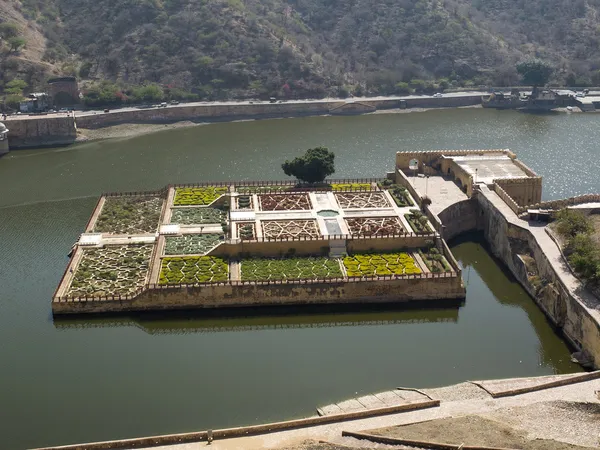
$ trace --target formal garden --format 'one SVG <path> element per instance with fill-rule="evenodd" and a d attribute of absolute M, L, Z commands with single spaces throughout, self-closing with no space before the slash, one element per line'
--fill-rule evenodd
<path fill-rule="evenodd" d="M 343 264 L 348 277 L 382 276 L 420 274 L 421 270 L 413 258 L 407 253 L 402 252 L 398 253 L 372 253 L 356 254 L 348 256 L 343 259 Z"/>
<path fill-rule="evenodd" d="M 166 257 L 162 258 L 159 279 L 159 285 L 178 284 L 191 284 L 200 283 L 223 282 L 228 281 L 229 277 L 229 268 L 228 261 L 222 258 L 211 256 L 186 256 L 184 257 Z"/>
<path fill-rule="evenodd" d="M 204 186 L 206 187 L 190 188 L 176 188 L 174 200 L 173 204 L 176 206 L 201 205 L 208 205 L 215 201 L 222 195 L 226 194 L 230 190 L 226 187 Z"/>
<path fill-rule="evenodd" d="M 184 225 L 201 224 L 219 224 L 225 220 L 228 214 L 223 209 L 215 207 L 186 207 L 184 208 L 172 208 L 172 213 L 170 223 Z"/>
<path fill-rule="evenodd" d="M 418 209 L 413 209 L 407 214 L 404 215 L 411 227 L 413 232 L 418 233 L 430 233 L 433 231 L 429 225 L 427 217 Z"/>
<path fill-rule="evenodd" d="M 342 209 L 353 209 L 376 208 L 387 208 L 391 207 L 384 193 L 379 191 L 373 191 L 371 192 L 345 193 L 335 193 L 336 200 Z"/>
<path fill-rule="evenodd" d="M 83 250 L 82 256 L 66 294 L 67 296 L 90 297 L 111 296 L 132 294 L 138 289 L 144 286 L 149 266 L 149 260 L 153 249 L 153 245 L 121 245 L 119 246 L 108 246 L 101 248 L 92 248 Z"/>
<path fill-rule="evenodd" d="M 317 227 L 317 222 L 314 220 L 272 220 L 270 221 L 261 221 L 263 237 L 271 239 L 302 238 L 320 237 L 320 233 Z"/>
<path fill-rule="evenodd" d="M 135 234 L 154 233 L 158 228 L 164 198 L 158 196 L 122 196 L 114 197 L 110 196 L 105 198 L 104 204 L 93 228 L 93 232 L 117 234 Z"/>
<path fill-rule="evenodd" d="M 431 247 L 430 249 L 425 251 L 421 250 L 418 252 L 426 265 L 431 272 L 435 273 L 452 271 L 452 268 L 448 262 L 444 255 L 441 254 L 437 248 Z"/>
<path fill-rule="evenodd" d="M 205 254 L 223 241 L 224 237 L 222 234 L 210 233 L 208 234 L 190 234 L 179 236 L 167 236 L 165 239 L 165 244 L 164 255 L 176 255 Z"/>
<path fill-rule="evenodd" d="M 277 211 L 300 210 L 311 210 L 311 203 L 308 194 L 303 193 L 301 194 L 263 194 L 258 196 L 259 202 L 260 210 L 265 211 Z"/>
<path fill-rule="evenodd" d="M 285 280 L 308 280 L 330 278 L 339 278 L 343 276 L 340 266 L 339 260 L 331 258 L 321 257 L 289 257 L 280 259 L 272 258 L 259 258 L 245 259 L 241 261 L 241 277 L 242 281 L 262 281 Z"/>
<path fill-rule="evenodd" d="M 400 221 L 398 217 L 359 217 L 357 218 L 346 218 L 345 221 L 351 235 L 356 236 L 380 236 L 405 234 L 406 232 L 405 228 Z"/>

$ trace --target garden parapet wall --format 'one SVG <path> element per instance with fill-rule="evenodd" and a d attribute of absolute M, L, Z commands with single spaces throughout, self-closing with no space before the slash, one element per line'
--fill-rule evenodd
<path fill-rule="evenodd" d="M 81 299 L 55 298 L 52 304 L 53 313 L 60 314 L 95 313 L 108 312 L 205 308 L 250 307 L 262 306 L 316 304 L 389 303 L 404 303 L 414 301 L 459 301 L 465 298 L 465 289 L 459 274 L 452 272 L 444 273 L 428 273 L 388 277 L 379 277 L 356 279 L 341 278 L 309 281 L 279 282 L 231 282 L 200 285 L 163 286 L 151 285 L 133 298 L 129 297 L 98 299 Z"/>

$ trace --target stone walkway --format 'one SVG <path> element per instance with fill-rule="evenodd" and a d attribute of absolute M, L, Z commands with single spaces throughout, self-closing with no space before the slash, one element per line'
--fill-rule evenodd
<path fill-rule="evenodd" d="M 416 405 L 420 403 L 428 403 L 432 398 L 417 390 L 411 389 L 398 388 L 398 389 L 363 396 L 317 408 L 317 412 L 321 416 L 331 415 L 357 411 L 364 411 L 372 409 L 411 404 Z"/>
<path fill-rule="evenodd" d="M 418 194 L 422 197 L 426 195 L 433 200 L 430 206 L 431 212 L 437 215 L 449 206 L 469 198 L 450 177 L 445 177 L 437 175 L 428 177 L 420 176 L 415 177 L 411 176 L 408 177 L 409 182 L 413 185 Z"/>
<path fill-rule="evenodd" d="M 496 193 L 491 191 L 485 186 L 481 186 L 481 193 L 486 196 L 511 224 L 529 230 L 536 240 L 557 274 L 558 277 L 564 285 L 599 324 L 600 322 L 600 301 L 583 287 L 581 283 L 570 271 L 563 259 L 559 248 L 546 232 L 544 224 L 537 222 L 529 222 L 519 218 L 501 198 Z"/>

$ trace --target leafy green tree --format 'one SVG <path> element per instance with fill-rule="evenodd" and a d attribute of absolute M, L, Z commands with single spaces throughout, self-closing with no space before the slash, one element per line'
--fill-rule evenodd
<path fill-rule="evenodd" d="M 25 46 L 26 42 L 25 38 L 20 37 L 16 36 L 18 37 L 12 37 L 7 40 L 11 52 L 16 52 Z"/>
<path fill-rule="evenodd" d="M 335 172 L 334 163 L 335 155 L 325 147 L 315 147 L 317 148 L 308 149 L 303 156 L 297 157 L 290 161 L 286 160 L 282 165 L 283 172 L 289 176 L 293 176 L 302 181 L 310 183 L 316 183 L 323 182 L 325 178 Z"/>
<path fill-rule="evenodd" d="M 536 59 L 532 59 L 519 63 L 516 68 L 518 73 L 521 75 L 523 83 L 527 85 L 538 86 L 544 86 L 548 81 L 554 70 L 552 66 L 542 60 Z"/>
<path fill-rule="evenodd" d="M 0 38 L 5 39 L 7 39 L 18 36 L 19 32 L 19 29 L 17 25 L 13 23 L 3 22 L 5 23 L 0 23 Z"/>
<path fill-rule="evenodd" d="M 7 95 L 4 100 L 5 105 L 10 108 L 14 110 L 19 110 L 19 104 L 23 99 L 23 95 L 14 94 L 12 95 Z"/>
<path fill-rule="evenodd" d="M 154 84 L 148 84 L 143 86 L 135 88 L 132 94 L 134 101 L 145 102 L 154 102 L 161 101 L 164 97 L 164 92 L 161 86 Z"/>
<path fill-rule="evenodd" d="M 22 96 L 24 89 L 29 85 L 24 81 L 20 79 L 14 79 L 5 84 L 4 92 L 9 95 L 17 95 Z"/>

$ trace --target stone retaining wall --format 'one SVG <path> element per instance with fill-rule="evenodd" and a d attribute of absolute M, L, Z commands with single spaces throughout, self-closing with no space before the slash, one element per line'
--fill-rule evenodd
<path fill-rule="evenodd" d="M 352 281 L 339 280 L 314 283 L 263 283 L 228 283 L 198 286 L 158 286 L 146 290 L 132 299 L 122 300 L 53 301 L 52 306 L 54 314 L 66 314 L 156 310 L 202 308 L 211 308 L 313 304 L 378 303 L 395 303 L 445 299 L 449 301 L 465 298 L 465 290 L 460 274 L 452 273 L 424 274 L 394 279 L 383 279 Z"/>
<path fill-rule="evenodd" d="M 181 105 L 175 107 L 142 109 L 95 114 L 77 117 L 77 125 L 81 128 L 97 128 L 124 123 L 167 123 L 188 120 L 215 121 L 220 120 L 224 121 L 247 118 L 289 117 L 311 115 L 324 115 L 336 110 L 358 113 L 370 112 L 374 109 L 391 109 L 400 107 L 400 98 L 376 100 L 361 99 L 358 107 L 352 106 L 354 102 L 342 100 L 293 103 L 289 102 L 280 103 L 228 104 L 214 104 L 187 106 Z M 480 95 L 466 95 L 458 97 L 431 98 L 427 97 L 405 99 L 407 108 L 459 107 L 480 104 L 481 100 Z"/>
<path fill-rule="evenodd" d="M 34 118 L 12 119 L 8 120 L 6 124 L 9 129 L 9 145 L 11 149 L 22 148 L 28 148 L 44 146 L 65 145 L 75 142 L 77 135 L 77 131 L 75 121 L 72 116 L 43 116 Z"/>
<path fill-rule="evenodd" d="M 535 177 L 521 178 L 499 179 L 492 180 L 495 184 L 500 186 L 509 197 L 518 205 L 523 207 L 540 202 L 542 193 L 542 177 L 533 176 Z"/>
<path fill-rule="evenodd" d="M 487 197 L 485 193 L 479 193 L 476 197 L 481 213 L 480 222 L 492 252 L 496 257 L 500 258 L 547 316 L 553 324 L 560 328 L 565 337 L 575 346 L 588 352 L 592 357 L 596 367 L 600 367 L 600 325 L 581 303 L 570 292 L 557 275 L 553 266 L 530 231 L 512 223 L 499 211 Z M 540 279 L 544 281 L 542 288 L 538 290 L 529 281 L 527 268 L 518 254 L 528 253 L 535 259 Z"/>

